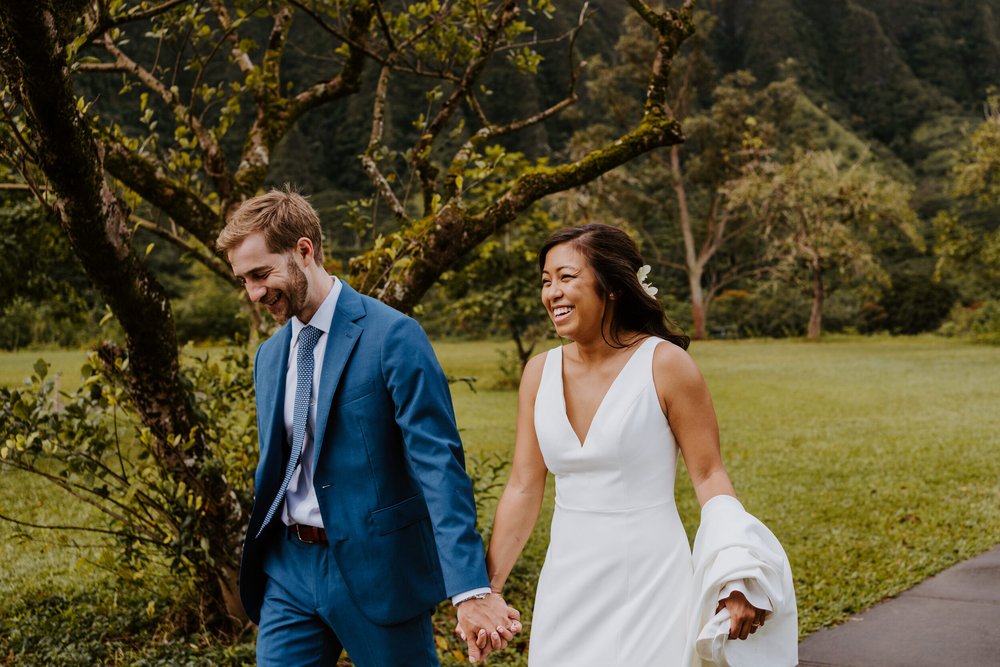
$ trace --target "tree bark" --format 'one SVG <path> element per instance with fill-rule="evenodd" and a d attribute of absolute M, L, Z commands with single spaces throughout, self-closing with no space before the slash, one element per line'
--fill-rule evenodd
<path fill-rule="evenodd" d="M 704 297 L 704 293 L 701 284 L 701 272 L 688 272 L 690 294 L 692 310 L 692 324 L 693 328 L 692 337 L 697 340 L 704 340 L 707 336 L 706 328 L 707 316 L 707 310 Z"/>
<path fill-rule="evenodd" d="M 818 260 L 812 261 L 813 285 L 813 300 L 810 318 L 808 326 L 807 337 L 811 339 L 818 339 L 821 334 L 822 311 L 825 292 L 822 277 L 822 268 Z"/>
<path fill-rule="evenodd" d="M 702 278 L 705 264 L 714 253 L 714 248 L 707 256 L 699 255 L 696 250 L 689 207 L 688 206 L 683 176 L 680 165 L 680 144 L 671 146 L 670 152 L 671 176 L 677 200 L 679 222 L 685 249 L 685 268 L 688 279 L 692 311 L 693 339 L 702 340 L 706 338 L 706 312 Z"/>

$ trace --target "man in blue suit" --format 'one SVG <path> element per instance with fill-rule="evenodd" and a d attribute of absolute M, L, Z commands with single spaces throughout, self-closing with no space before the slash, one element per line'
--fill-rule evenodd
<path fill-rule="evenodd" d="M 415 321 L 376 300 L 361 295 L 323 269 L 319 218 L 305 199 L 292 191 L 275 191 L 247 200 L 231 215 L 217 242 L 253 301 L 261 304 L 284 326 L 258 348 L 254 369 L 260 456 L 255 478 L 256 496 L 245 542 L 240 577 L 240 594 L 246 613 L 259 625 L 257 655 L 260 666 L 334 665 L 345 648 L 357 667 L 425 667 L 438 665 L 430 615 L 436 603 L 451 596 L 473 662 L 507 643 L 520 628 L 515 611 L 490 592 L 470 481 L 466 473 L 447 383 L 424 332 Z"/>

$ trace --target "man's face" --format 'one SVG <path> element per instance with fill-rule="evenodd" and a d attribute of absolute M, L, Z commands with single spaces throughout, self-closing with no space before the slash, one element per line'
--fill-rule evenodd
<path fill-rule="evenodd" d="M 307 302 L 309 286 L 307 277 L 298 263 L 294 251 L 279 254 L 271 252 L 267 247 L 263 234 L 256 233 L 249 236 L 227 254 L 235 276 L 243 282 L 249 297 L 254 303 L 262 303 L 275 320 L 283 324 L 293 316 L 299 316 Z"/>

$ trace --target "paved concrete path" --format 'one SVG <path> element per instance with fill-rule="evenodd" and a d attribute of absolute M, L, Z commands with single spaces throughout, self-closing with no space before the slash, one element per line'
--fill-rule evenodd
<path fill-rule="evenodd" d="M 1000 545 L 990 551 L 948 569 L 889 600 L 878 604 L 837 627 L 821 630 L 805 638 L 799 647 L 800 667 L 1000 667 Z"/>

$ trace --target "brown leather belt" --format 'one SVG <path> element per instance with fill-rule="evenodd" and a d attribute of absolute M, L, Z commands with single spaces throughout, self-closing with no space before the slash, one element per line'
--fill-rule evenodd
<path fill-rule="evenodd" d="M 328 543 L 327 534 L 323 528 L 299 524 L 293 524 L 288 526 L 288 535 L 296 537 L 302 542 L 308 544 L 324 544 Z"/>

